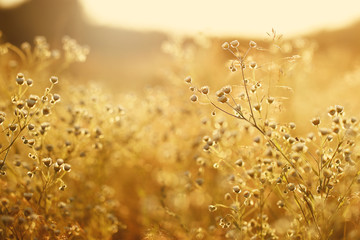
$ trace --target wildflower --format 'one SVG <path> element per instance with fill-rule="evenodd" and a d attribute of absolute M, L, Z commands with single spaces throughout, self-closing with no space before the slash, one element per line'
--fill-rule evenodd
<path fill-rule="evenodd" d="M 16 82 L 18 85 L 23 85 L 25 81 L 24 76 L 22 73 L 18 73 L 17 75 Z"/>
<path fill-rule="evenodd" d="M 229 43 L 228 42 L 224 42 L 222 45 L 222 47 L 224 50 L 228 50 L 229 48 Z"/>
<path fill-rule="evenodd" d="M 15 132 L 17 129 L 18 125 L 16 124 L 10 124 L 9 127 L 10 131 Z"/>
<path fill-rule="evenodd" d="M 254 109 L 259 112 L 261 111 L 261 104 L 257 103 L 254 104 Z"/>
<path fill-rule="evenodd" d="M 71 171 L 71 165 L 69 164 L 63 164 L 63 167 L 64 171 L 69 172 Z"/>
<path fill-rule="evenodd" d="M 50 166 L 52 163 L 52 159 L 50 158 L 43 158 L 42 160 L 43 164 L 47 167 L 51 167 Z"/>
<path fill-rule="evenodd" d="M 250 69 L 255 69 L 257 67 L 257 63 L 255 62 L 251 62 L 249 65 Z"/>
<path fill-rule="evenodd" d="M 335 108 L 337 113 L 342 113 L 344 108 L 344 107 L 340 105 L 336 105 Z"/>
<path fill-rule="evenodd" d="M 50 108 L 48 107 L 44 107 L 42 111 L 43 115 L 46 116 L 50 114 Z"/>
<path fill-rule="evenodd" d="M 216 96 L 219 97 L 223 96 L 225 93 L 221 90 L 219 90 L 216 92 Z"/>
<path fill-rule="evenodd" d="M 327 128 L 320 128 L 319 131 L 322 136 L 327 135 L 331 133 L 331 130 Z"/>
<path fill-rule="evenodd" d="M 237 48 L 239 45 L 239 41 L 238 40 L 234 40 L 230 42 L 231 47 L 233 48 Z"/>
<path fill-rule="evenodd" d="M 202 88 L 200 89 L 203 94 L 207 95 L 209 92 L 209 87 L 207 86 L 202 86 L 204 87 L 200 87 Z"/>
<path fill-rule="evenodd" d="M 251 195 L 250 191 L 244 191 L 243 195 L 245 198 L 249 198 Z"/>
<path fill-rule="evenodd" d="M 236 185 L 236 186 L 233 187 L 233 191 L 238 194 L 239 193 L 241 193 L 241 191 L 240 187 Z"/>
<path fill-rule="evenodd" d="M 283 208 L 285 205 L 285 203 L 281 200 L 280 199 L 277 203 L 277 205 L 279 208 Z"/>
<path fill-rule="evenodd" d="M 311 120 L 311 122 L 314 126 L 318 126 L 320 123 L 320 118 L 315 118 Z"/>
<path fill-rule="evenodd" d="M 50 82 L 53 84 L 57 84 L 58 82 L 58 77 L 54 76 L 53 75 L 50 79 Z"/>
<path fill-rule="evenodd" d="M 257 44 L 255 43 L 257 42 L 251 41 L 250 40 L 249 45 L 251 48 L 256 48 Z"/>
<path fill-rule="evenodd" d="M 190 98 L 190 99 L 192 102 L 196 102 L 198 99 L 199 98 L 195 95 L 192 95 Z"/>
<path fill-rule="evenodd" d="M 192 78 L 189 76 L 188 76 L 183 80 L 187 83 L 190 84 L 192 82 Z"/>
<path fill-rule="evenodd" d="M 273 97 L 268 97 L 267 100 L 268 104 L 272 104 L 274 102 L 275 98 Z"/>
<path fill-rule="evenodd" d="M 287 189 L 290 191 L 294 191 L 296 188 L 295 184 L 294 183 L 290 183 L 287 185 Z"/>
<path fill-rule="evenodd" d="M 330 116 L 334 116 L 336 112 L 336 109 L 332 107 L 332 108 L 329 109 L 328 113 Z"/>
<path fill-rule="evenodd" d="M 222 91 L 227 94 L 229 94 L 232 90 L 231 86 L 226 86 L 222 88 Z"/>
<path fill-rule="evenodd" d="M 29 201 L 30 201 L 33 196 L 33 193 L 29 192 L 27 192 L 23 194 L 24 198 Z"/>
<path fill-rule="evenodd" d="M 218 208 L 214 205 L 209 205 L 209 207 L 208 208 L 210 212 L 215 212 L 217 209 Z"/>
<path fill-rule="evenodd" d="M 241 167 L 245 164 L 244 163 L 242 159 L 238 159 L 235 163 L 237 166 Z"/>
<path fill-rule="evenodd" d="M 33 80 L 31 79 L 27 79 L 26 82 L 26 83 L 30 88 L 33 84 Z"/>
<path fill-rule="evenodd" d="M 224 95 L 223 95 L 219 97 L 218 98 L 217 100 L 222 103 L 224 103 L 228 102 L 228 98 Z"/>
<path fill-rule="evenodd" d="M 60 101 L 60 95 L 58 94 L 54 94 L 53 97 L 53 99 L 55 102 Z"/>

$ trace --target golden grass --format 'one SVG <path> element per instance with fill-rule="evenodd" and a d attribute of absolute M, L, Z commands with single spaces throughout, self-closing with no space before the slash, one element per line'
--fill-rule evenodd
<path fill-rule="evenodd" d="M 0 122 L 1 126 L 0 227 L 0 239 L 280 239 L 360 239 L 359 183 L 360 179 L 359 121 L 343 107 L 343 101 L 336 104 L 303 85 L 304 79 L 316 79 L 316 46 L 310 41 L 301 40 L 285 41 L 273 31 L 265 42 L 245 42 L 236 40 L 211 47 L 202 39 L 194 44 L 178 42 L 165 44 L 164 49 L 174 57 L 174 65 L 164 73 L 166 84 L 119 96 L 109 94 L 105 84 L 79 83 L 66 70 L 72 63 L 85 61 L 88 49 L 65 37 L 63 51 L 51 50 L 45 38 L 37 38 L 33 47 L 26 42 L 19 48 L 8 43 L 0 44 Z M 344 71 L 340 74 L 356 85 L 359 70 Z M 335 95 L 342 96 L 346 84 L 332 83 Z"/>

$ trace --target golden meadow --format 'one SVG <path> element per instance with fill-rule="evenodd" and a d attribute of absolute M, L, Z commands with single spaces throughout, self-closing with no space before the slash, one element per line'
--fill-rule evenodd
<path fill-rule="evenodd" d="M 360 70 L 357 60 L 340 46 L 324 51 L 314 39 L 286 39 L 273 30 L 266 34 L 264 40 L 233 40 L 223 41 L 199 38 L 193 40 L 173 39 L 163 44 L 163 51 L 172 57 L 172 62 L 163 71 L 166 82 L 158 86 L 114 94 L 105 84 L 93 83 L 72 75 L 68 70 L 71 64 L 85 64 L 90 49 L 65 36 L 62 47 L 54 50 L 43 37 L 36 37 L 32 43 L 25 42 L 18 47 L 1 40 L 0 49 L 0 169 L 0 239 L 265 239 L 360 239 L 360 204 L 360 165 L 358 99 Z"/>

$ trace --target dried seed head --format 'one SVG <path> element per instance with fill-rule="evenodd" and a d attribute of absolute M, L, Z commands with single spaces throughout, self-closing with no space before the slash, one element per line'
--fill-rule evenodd
<path fill-rule="evenodd" d="M 33 84 L 33 80 L 31 79 L 27 79 L 26 82 L 26 83 L 30 88 Z"/>
<path fill-rule="evenodd" d="M 303 143 L 297 143 L 292 146 L 292 150 L 296 152 L 300 152 L 304 151 L 305 147 L 305 144 Z"/>
<path fill-rule="evenodd" d="M 50 114 L 51 112 L 49 107 L 44 107 L 42 110 L 43 115 L 46 116 Z"/>
<path fill-rule="evenodd" d="M 226 193 L 224 196 L 224 199 L 227 200 L 231 200 L 231 194 L 230 193 Z"/>
<path fill-rule="evenodd" d="M 285 203 L 281 200 L 280 199 L 277 203 L 277 205 L 279 208 L 283 208 L 285 205 Z"/>
<path fill-rule="evenodd" d="M 224 93 L 229 94 L 232 90 L 231 86 L 228 85 L 228 86 L 223 87 L 222 90 Z"/>
<path fill-rule="evenodd" d="M 330 116 L 334 116 L 336 112 L 336 109 L 332 107 L 331 107 L 328 112 L 328 113 Z"/>
<path fill-rule="evenodd" d="M 295 129 L 296 128 L 296 124 L 292 122 L 290 122 L 289 125 L 290 129 Z"/>
<path fill-rule="evenodd" d="M 32 108 L 34 107 L 37 101 L 32 99 L 27 99 L 26 102 L 27 107 L 31 109 Z"/>
<path fill-rule="evenodd" d="M 323 136 L 327 135 L 331 133 L 331 130 L 327 128 L 320 128 L 319 131 L 322 136 Z"/>
<path fill-rule="evenodd" d="M 233 191 L 238 194 L 241 193 L 241 190 L 239 186 L 237 185 L 233 187 Z"/>
<path fill-rule="evenodd" d="M 17 129 L 18 125 L 16 124 L 10 124 L 9 126 L 9 130 L 13 132 L 15 132 Z"/>
<path fill-rule="evenodd" d="M 69 172 L 71 171 L 71 165 L 69 164 L 63 164 L 63 167 L 64 171 Z"/>
<path fill-rule="evenodd" d="M 294 191 L 296 188 L 295 184 L 294 183 L 290 183 L 287 185 L 287 189 L 290 191 Z"/>
<path fill-rule="evenodd" d="M 31 192 L 27 192 L 23 194 L 24 198 L 29 201 L 29 199 L 30 201 L 33 196 L 33 193 Z"/>
<path fill-rule="evenodd" d="M 209 205 L 209 207 L 208 208 L 210 212 L 215 212 L 217 209 L 218 208 L 214 205 Z"/>
<path fill-rule="evenodd" d="M 257 136 L 252 140 L 256 143 L 260 143 L 261 139 L 260 136 Z"/>
<path fill-rule="evenodd" d="M 17 102 L 16 106 L 18 109 L 22 109 L 25 105 L 24 101 L 21 100 Z"/>
<path fill-rule="evenodd" d="M 340 118 L 337 116 L 333 118 L 333 122 L 337 124 L 341 123 L 340 122 Z"/>
<path fill-rule="evenodd" d="M 254 109 L 259 112 L 261 111 L 261 104 L 257 103 L 254 104 Z"/>
<path fill-rule="evenodd" d="M 222 103 L 226 103 L 228 100 L 228 98 L 224 95 L 223 95 L 219 97 L 218 98 L 217 100 Z"/>
<path fill-rule="evenodd" d="M 257 44 L 255 43 L 257 42 L 251 41 L 250 40 L 249 45 L 251 48 L 256 48 Z"/>
<path fill-rule="evenodd" d="M 244 191 L 243 195 L 245 198 L 249 198 L 251 196 L 251 192 L 246 190 L 247 191 Z"/>
<path fill-rule="evenodd" d="M 43 164 L 47 167 L 51 167 L 50 166 L 52 163 L 52 159 L 50 158 L 43 158 L 42 160 Z"/>
<path fill-rule="evenodd" d="M 209 93 L 209 87 L 208 86 L 204 86 L 202 87 L 201 88 L 201 92 L 206 95 Z"/>
<path fill-rule="evenodd" d="M 198 98 L 195 94 L 191 96 L 190 99 L 192 102 L 196 102 L 198 99 Z"/>
<path fill-rule="evenodd" d="M 225 93 L 224 94 L 223 90 L 219 90 L 216 92 L 216 96 L 219 97 L 223 96 Z"/>
<path fill-rule="evenodd" d="M 189 76 L 188 76 L 183 80 L 187 83 L 190 84 L 192 82 L 192 78 Z"/>
<path fill-rule="evenodd" d="M 55 172 L 59 172 L 61 169 L 57 162 L 53 164 L 54 170 Z"/>
<path fill-rule="evenodd" d="M 228 50 L 229 48 L 229 43 L 228 42 L 224 42 L 222 45 L 222 47 L 224 50 Z"/>
<path fill-rule="evenodd" d="M 342 113 L 344 108 L 344 107 L 340 105 L 336 105 L 335 108 L 337 113 Z"/>
<path fill-rule="evenodd" d="M 60 158 L 56 160 L 56 162 L 60 167 L 64 162 L 64 160 Z"/>
<path fill-rule="evenodd" d="M 238 159 L 235 163 L 237 166 L 241 167 L 245 164 L 244 163 L 242 159 Z"/>
<path fill-rule="evenodd" d="M 238 40 L 234 40 L 230 42 L 231 47 L 236 48 L 239 46 L 239 41 Z"/>
<path fill-rule="evenodd" d="M 320 123 L 320 118 L 313 118 L 311 121 L 311 122 L 314 126 L 318 126 Z"/>
<path fill-rule="evenodd" d="M 53 84 L 57 84 L 58 82 L 58 78 L 56 76 L 52 76 L 50 79 L 50 82 Z"/>
<path fill-rule="evenodd" d="M 251 62 L 249 65 L 250 69 L 254 69 L 257 68 L 257 63 L 255 62 Z"/>
<path fill-rule="evenodd" d="M 53 99 L 55 102 L 60 101 L 60 95 L 58 94 L 53 94 Z"/>
<path fill-rule="evenodd" d="M 19 85 L 23 85 L 25 81 L 24 74 L 20 73 L 17 74 L 16 83 Z"/>

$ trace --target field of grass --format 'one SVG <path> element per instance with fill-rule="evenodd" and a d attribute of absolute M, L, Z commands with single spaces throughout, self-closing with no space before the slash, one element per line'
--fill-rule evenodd
<path fill-rule="evenodd" d="M 359 122 L 360 58 L 354 52 L 359 46 L 331 44 L 324 49 L 315 39 L 286 39 L 273 30 L 266 34 L 263 40 L 218 40 L 202 38 L 188 39 L 173 39 L 163 43 L 163 50 L 171 59 L 166 66 L 154 66 L 160 73 L 153 86 L 119 93 L 107 82 L 93 82 L 68 70 L 72 65 L 81 63 L 84 70 L 89 50 L 69 37 L 64 37 L 62 49 L 51 49 L 45 38 L 36 37 L 33 43 L 23 43 L 20 47 L 0 40 L 0 239 L 253 239 L 322 239 L 360 239 L 360 171 Z"/>

